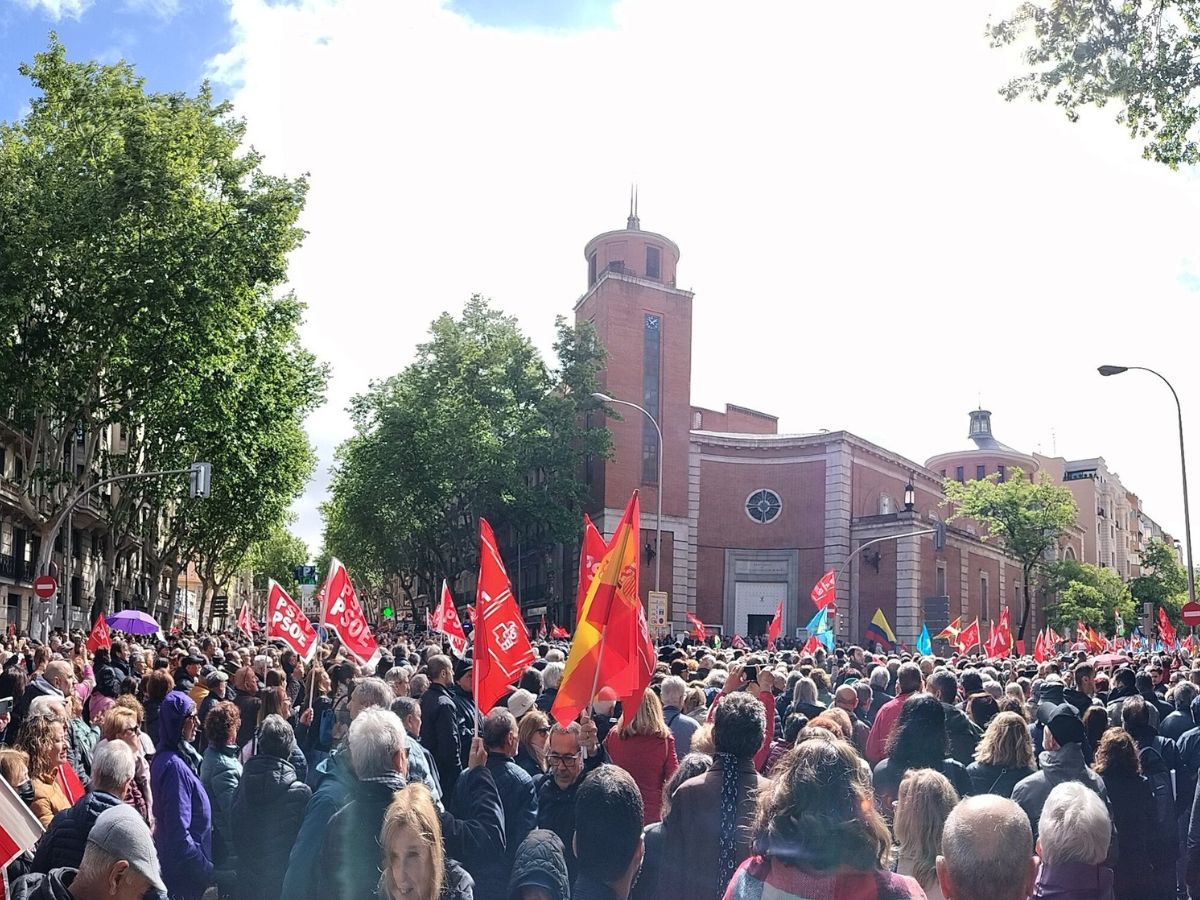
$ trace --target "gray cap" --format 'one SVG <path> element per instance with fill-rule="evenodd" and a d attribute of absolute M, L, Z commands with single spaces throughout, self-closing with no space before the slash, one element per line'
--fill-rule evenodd
<path fill-rule="evenodd" d="M 137 812 L 128 804 L 122 803 L 107 809 L 98 816 L 89 834 L 87 842 L 95 846 L 109 856 L 127 861 L 132 869 L 147 880 L 153 888 L 165 894 L 167 890 L 161 878 L 160 868 L 149 828 Z"/>

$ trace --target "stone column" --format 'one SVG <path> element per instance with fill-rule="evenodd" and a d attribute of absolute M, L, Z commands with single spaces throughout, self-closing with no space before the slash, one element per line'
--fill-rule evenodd
<path fill-rule="evenodd" d="M 921 537 L 901 537 L 897 541 L 897 567 L 896 580 L 897 598 L 895 630 L 897 639 L 910 647 L 914 645 L 921 629 L 922 615 L 921 585 L 920 581 Z M 901 514 L 900 519 L 906 530 L 917 530 L 916 514 Z"/>
<path fill-rule="evenodd" d="M 838 570 L 850 553 L 852 506 L 852 454 L 848 443 L 843 440 L 827 446 L 825 461 L 825 474 L 826 482 L 825 505 L 824 564 L 825 571 Z M 843 594 L 843 585 L 838 585 L 838 606 L 847 610 L 837 616 L 836 634 L 839 639 L 850 641 L 858 640 L 856 619 L 847 598 Z M 812 585 L 801 585 L 801 595 L 811 589 Z"/>

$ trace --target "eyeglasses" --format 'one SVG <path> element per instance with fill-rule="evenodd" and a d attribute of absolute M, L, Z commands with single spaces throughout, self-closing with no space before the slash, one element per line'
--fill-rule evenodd
<path fill-rule="evenodd" d="M 550 766 L 560 765 L 566 767 L 572 766 L 579 763 L 582 755 L 580 751 L 576 753 L 566 755 L 554 753 L 548 754 L 547 761 Z"/>

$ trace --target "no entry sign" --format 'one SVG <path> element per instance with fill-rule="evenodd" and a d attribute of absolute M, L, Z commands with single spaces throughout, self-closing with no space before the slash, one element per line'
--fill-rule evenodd
<path fill-rule="evenodd" d="M 33 587 L 36 596 L 44 600 L 50 599 L 57 592 L 58 586 L 56 579 L 48 575 L 43 575 L 34 580 Z"/>
<path fill-rule="evenodd" d="M 1181 616 L 1183 623 L 1189 626 L 1193 626 L 1200 625 L 1200 603 L 1186 603 L 1181 609 Z"/>

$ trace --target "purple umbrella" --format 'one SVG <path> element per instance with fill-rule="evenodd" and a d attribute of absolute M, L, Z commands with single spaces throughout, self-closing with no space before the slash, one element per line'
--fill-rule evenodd
<path fill-rule="evenodd" d="M 107 617 L 107 624 L 111 628 L 123 631 L 127 633 L 144 635 L 156 633 L 161 630 L 159 624 L 147 613 L 137 610 L 125 610 Z"/>

